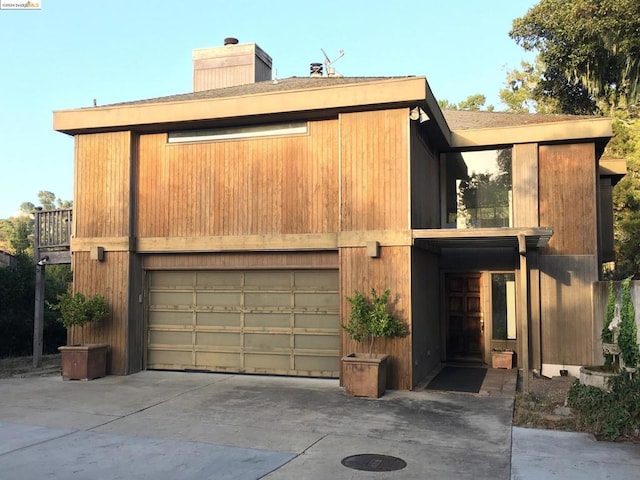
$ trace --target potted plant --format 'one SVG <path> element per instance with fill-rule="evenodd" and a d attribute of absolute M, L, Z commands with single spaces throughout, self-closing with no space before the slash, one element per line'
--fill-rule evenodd
<path fill-rule="evenodd" d="M 63 380 L 88 380 L 106 376 L 106 360 L 108 345 L 104 344 L 90 344 L 86 345 L 82 343 L 78 345 L 71 345 L 58 347 L 61 354 L 62 372 Z M 53 310 L 61 312 L 58 320 L 68 329 L 72 327 L 82 327 L 87 323 L 100 321 L 108 316 L 108 310 L 105 298 L 99 295 L 95 295 L 88 297 L 81 293 L 68 291 L 58 296 L 58 303 L 48 306 Z"/>
<path fill-rule="evenodd" d="M 343 384 L 348 395 L 378 398 L 383 394 L 386 388 L 388 355 L 373 353 L 376 338 L 402 336 L 407 333 L 407 326 L 388 311 L 390 290 L 386 289 L 380 296 L 373 287 L 371 293 L 371 299 L 366 298 L 361 292 L 356 291 L 353 297 L 347 299 L 351 305 L 351 310 L 348 323 L 341 325 L 349 336 L 358 343 L 368 343 L 368 353 L 351 353 L 343 358 Z"/>

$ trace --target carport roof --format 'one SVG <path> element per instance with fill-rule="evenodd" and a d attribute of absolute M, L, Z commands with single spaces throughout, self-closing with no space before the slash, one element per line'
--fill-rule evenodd
<path fill-rule="evenodd" d="M 553 229 L 549 227 L 537 227 L 535 228 L 480 228 L 458 229 L 418 229 L 412 231 L 413 245 L 430 249 L 451 248 L 514 248 L 523 253 L 523 246 L 528 250 L 545 247 L 553 234 Z"/>

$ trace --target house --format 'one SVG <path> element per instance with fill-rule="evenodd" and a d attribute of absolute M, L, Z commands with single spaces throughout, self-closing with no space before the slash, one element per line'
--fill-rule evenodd
<path fill-rule="evenodd" d="M 391 288 L 394 310 L 410 327 L 409 335 L 380 342 L 376 348 L 392 355 L 389 388 L 412 389 L 443 361 L 490 362 L 492 349 L 513 349 L 520 367 L 550 375 L 598 362 L 599 327 L 592 308 L 592 284 L 600 279 L 601 264 L 612 259 L 613 246 L 611 188 L 623 172 L 599 158 L 613 131 L 610 118 L 441 111 L 424 77 L 365 78 L 325 75 L 316 63 L 307 77 L 271 80 L 271 58 L 255 44 L 230 43 L 193 52 L 194 92 L 119 104 L 54 112 L 54 129 L 75 137 L 75 191 L 72 241 L 74 288 L 87 294 L 99 293 L 107 297 L 113 313 L 109 322 L 86 327 L 85 338 L 111 345 L 110 372 L 127 375 L 147 368 L 339 377 L 341 355 L 364 348 L 352 342 L 339 327 L 350 307 L 345 298 L 357 290 Z"/>

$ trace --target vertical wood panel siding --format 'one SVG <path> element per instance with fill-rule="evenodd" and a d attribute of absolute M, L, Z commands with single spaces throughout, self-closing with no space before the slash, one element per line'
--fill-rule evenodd
<path fill-rule="evenodd" d="M 239 269 L 282 268 L 337 268 L 339 264 L 338 252 L 297 252 L 275 253 L 249 253 L 222 253 L 200 254 L 154 255 L 144 256 L 143 265 L 146 270 L 181 270 L 212 269 Z"/>
<path fill-rule="evenodd" d="M 411 247 L 382 247 L 380 258 L 375 259 L 367 256 L 366 248 L 344 248 L 340 250 L 341 308 L 343 324 L 347 322 L 351 306 L 345 298 L 354 294 L 355 289 L 368 294 L 373 286 L 379 292 L 388 287 L 391 291 L 391 299 L 394 314 L 406 323 L 411 332 L 412 327 L 411 322 L 412 309 L 411 302 Z M 400 338 L 376 340 L 375 351 L 391 355 L 391 381 L 388 386 L 393 389 L 411 389 L 413 385 L 412 380 L 412 335 L 410 332 L 407 336 Z M 368 351 L 368 346 L 353 341 L 346 335 L 342 336 L 342 354 Z"/>
<path fill-rule="evenodd" d="M 538 144 L 518 144 L 513 146 L 512 164 L 514 223 L 514 227 L 535 227 L 539 226 L 538 199 Z"/>
<path fill-rule="evenodd" d="M 88 252 L 75 252 L 74 257 L 74 291 L 81 292 L 86 295 L 100 294 L 107 299 L 110 314 L 108 318 L 96 324 L 88 324 L 81 328 L 74 327 L 70 330 L 68 339 L 71 344 L 86 343 L 105 343 L 110 345 L 109 373 L 120 375 L 127 373 L 126 359 L 127 317 L 129 296 L 127 289 L 129 277 L 129 252 L 107 252 L 104 263 L 90 260 Z"/>
<path fill-rule="evenodd" d="M 309 135 L 261 138 L 188 144 L 166 145 L 166 134 L 144 135 L 140 138 L 138 229 L 139 237 L 164 237 L 312 233 L 336 232 L 338 227 L 337 119 L 309 123 Z"/>
<path fill-rule="evenodd" d="M 584 144 L 539 146 L 539 157 L 540 225 L 553 227 L 554 233 L 548 245 L 540 254 L 540 281 L 542 348 L 542 362 L 552 364 L 585 365 L 592 361 L 592 332 L 591 283 L 598 280 L 597 239 L 596 169 L 595 144 Z"/>
<path fill-rule="evenodd" d="M 592 363 L 593 339 L 591 285 L 596 279 L 593 272 L 597 270 L 597 260 L 593 255 L 575 256 L 554 256 L 540 255 L 542 314 L 542 363 L 566 365 L 587 365 Z"/>
<path fill-rule="evenodd" d="M 74 231 L 76 237 L 116 237 L 129 235 L 129 219 L 131 136 L 131 132 L 115 132 L 83 135 L 76 136 L 76 146 L 74 198 Z"/>
<path fill-rule="evenodd" d="M 543 253 L 548 254 L 582 255 L 589 254 L 595 255 L 597 250 L 597 217 L 596 164 L 594 143 L 565 145 L 539 146 L 539 184 L 540 206 L 540 225 L 553 227 L 554 233 Z"/>
<path fill-rule="evenodd" d="M 341 114 L 341 231 L 348 231 L 386 229 L 408 229 L 410 220 L 409 215 L 409 196 L 408 109 L 375 111 Z"/>
<path fill-rule="evenodd" d="M 411 136 L 410 140 L 411 162 L 411 228 L 440 228 L 440 192 L 439 163 L 438 158 L 421 139 L 418 126 L 414 121 L 411 125 Z"/>

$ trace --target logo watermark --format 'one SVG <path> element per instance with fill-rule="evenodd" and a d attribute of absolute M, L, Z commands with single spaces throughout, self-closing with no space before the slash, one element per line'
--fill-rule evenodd
<path fill-rule="evenodd" d="M 35 1 L 27 1 L 5 0 L 0 0 L 0 10 L 40 10 L 42 2 L 41 0 Z"/>

